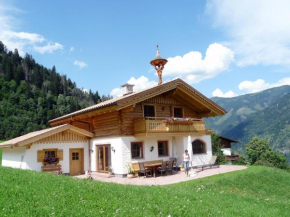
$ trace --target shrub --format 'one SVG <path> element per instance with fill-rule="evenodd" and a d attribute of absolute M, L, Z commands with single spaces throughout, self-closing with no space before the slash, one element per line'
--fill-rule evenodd
<path fill-rule="evenodd" d="M 246 157 L 240 156 L 238 160 L 232 162 L 233 165 L 247 165 L 248 163 L 247 159 L 245 158 Z"/>

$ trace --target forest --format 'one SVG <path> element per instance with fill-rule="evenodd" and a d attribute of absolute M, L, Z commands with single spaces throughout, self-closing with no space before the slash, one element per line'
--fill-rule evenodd
<path fill-rule="evenodd" d="M 0 140 L 5 140 L 17 137 L 33 131 L 48 128 L 47 122 L 50 120 L 89 106 L 106 100 L 112 97 L 108 95 L 99 95 L 98 91 L 85 91 L 77 87 L 76 83 L 66 76 L 58 73 L 55 66 L 49 69 L 36 62 L 31 55 L 27 54 L 23 57 L 20 56 L 17 49 L 13 51 L 8 51 L 4 44 L 0 40 Z"/>

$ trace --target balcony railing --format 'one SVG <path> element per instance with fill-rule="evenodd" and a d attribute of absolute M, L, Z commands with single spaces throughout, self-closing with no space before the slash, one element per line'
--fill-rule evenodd
<path fill-rule="evenodd" d="M 138 120 L 134 122 L 134 130 L 135 134 L 138 133 L 156 133 L 161 132 L 159 133 L 166 132 L 194 132 L 205 131 L 205 125 L 203 120 L 199 119 L 192 120 L 188 121 L 176 121 L 172 122 L 170 121 L 166 121 L 166 119 L 162 120 Z"/>

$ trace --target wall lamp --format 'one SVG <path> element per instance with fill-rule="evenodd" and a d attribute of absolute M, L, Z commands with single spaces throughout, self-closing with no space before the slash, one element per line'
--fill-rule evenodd
<path fill-rule="evenodd" d="M 150 153 L 151 152 L 154 150 L 154 146 L 153 145 L 150 149 Z"/>
<path fill-rule="evenodd" d="M 93 153 L 93 149 L 90 149 L 90 152 Z"/>
<path fill-rule="evenodd" d="M 115 152 L 115 151 L 114 147 L 111 147 L 112 152 L 116 153 Z"/>

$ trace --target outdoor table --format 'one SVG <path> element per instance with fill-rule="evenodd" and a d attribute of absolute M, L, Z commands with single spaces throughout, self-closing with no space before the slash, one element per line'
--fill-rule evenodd
<path fill-rule="evenodd" d="M 155 179 L 156 177 L 156 167 L 159 167 L 163 164 L 161 163 L 157 163 L 155 164 L 150 164 L 145 166 L 148 168 L 152 168 L 153 170 L 153 175 Z"/>

